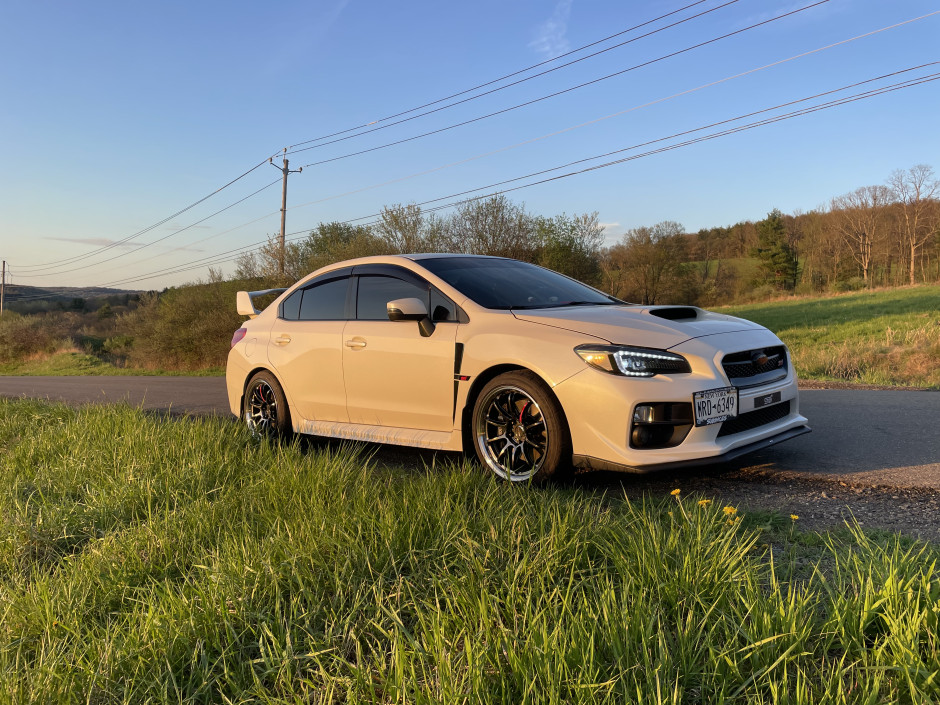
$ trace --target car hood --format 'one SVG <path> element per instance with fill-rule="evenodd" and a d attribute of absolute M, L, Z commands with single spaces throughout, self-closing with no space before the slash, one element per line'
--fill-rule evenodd
<path fill-rule="evenodd" d="M 717 334 L 741 331 L 763 330 L 762 326 L 743 319 L 707 311 L 694 307 L 658 306 L 577 306 L 562 308 L 512 311 L 519 320 L 565 329 L 603 339 L 612 344 L 622 344 L 663 349 L 667 349 L 691 339 Z"/>

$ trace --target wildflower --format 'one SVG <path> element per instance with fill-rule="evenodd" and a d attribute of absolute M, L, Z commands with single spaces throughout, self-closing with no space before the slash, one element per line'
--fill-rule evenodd
<path fill-rule="evenodd" d="M 790 517 L 792 521 L 795 521 L 799 519 L 799 516 L 794 514 L 791 514 Z"/>
<path fill-rule="evenodd" d="M 675 497 L 677 497 L 680 493 L 681 491 L 682 490 L 677 488 L 677 489 L 672 490 L 670 494 Z"/>
<path fill-rule="evenodd" d="M 671 517 L 673 517 L 673 512 L 671 511 L 669 511 L 668 514 Z"/>
<path fill-rule="evenodd" d="M 698 505 L 701 507 L 705 507 L 713 501 L 710 499 L 703 499 L 698 501 Z"/>
<path fill-rule="evenodd" d="M 734 515 L 737 511 L 735 507 L 729 506 L 725 506 L 723 509 L 724 514 L 730 516 Z"/>

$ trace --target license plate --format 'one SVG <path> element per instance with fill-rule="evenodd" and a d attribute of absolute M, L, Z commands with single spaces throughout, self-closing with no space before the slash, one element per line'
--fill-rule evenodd
<path fill-rule="evenodd" d="M 704 426 L 722 422 L 738 416 L 738 390 L 733 387 L 729 387 L 693 393 L 693 404 L 696 426 Z"/>

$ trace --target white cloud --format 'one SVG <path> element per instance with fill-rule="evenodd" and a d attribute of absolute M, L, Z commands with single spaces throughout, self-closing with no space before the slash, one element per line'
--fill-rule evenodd
<path fill-rule="evenodd" d="M 570 15 L 573 0 L 559 0 L 556 5 L 551 16 L 536 28 L 535 37 L 528 46 L 547 59 L 556 57 L 569 51 L 570 46 L 566 36 L 568 19 Z"/>
<path fill-rule="evenodd" d="M 621 224 L 618 222 L 603 222 L 598 224 L 599 226 L 605 229 L 619 228 Z"/>

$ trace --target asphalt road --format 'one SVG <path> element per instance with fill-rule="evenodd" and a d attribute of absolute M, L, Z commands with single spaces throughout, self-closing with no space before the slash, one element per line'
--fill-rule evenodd
<path fill-rule="evenodd" d="M 838 481 L 858 485 L 940 489 L 940 392 L 809 389 L 800 391 L 801 412 L 809 418 L 813 433 L 749 456 L 736 463 L 741 469 L 786 478 Z M 165 377 L 0 377 L 0 396 L 40 398 L 78 404 L 124 402 L 146 409 L 182 414 L 230 416 L 223 378 Z M 390 448 L 388 454 L 394 457 L 396 450 Z"/>

